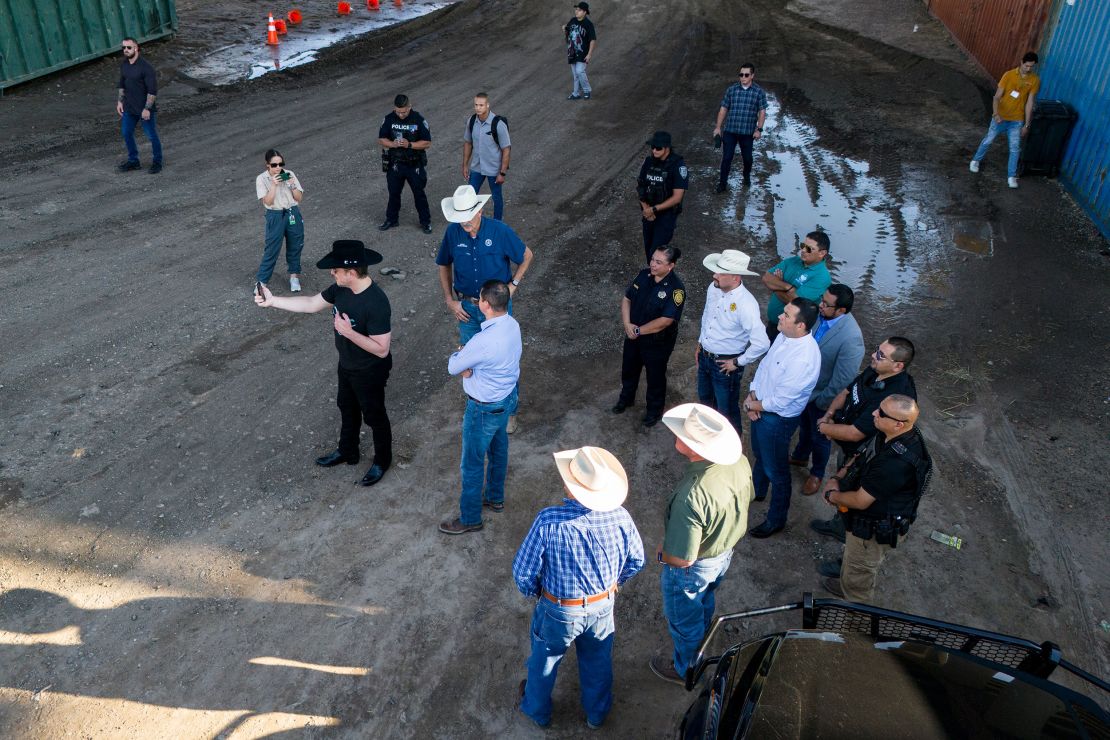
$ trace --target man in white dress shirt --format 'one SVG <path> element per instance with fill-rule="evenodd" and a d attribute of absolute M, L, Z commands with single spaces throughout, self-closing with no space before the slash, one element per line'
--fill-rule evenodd
<path fill-rule="evenodd" d="M 708 288 L 696 353 L 697 365 L 697 389 L 700 402 L 724 414 L 742 437 L 742 417 L 739 404 L 741 383 L 745 367 L 766 353 L 770 344 L 756 299 L 742 284 L 742 275 L 759 276 L 748 269 L 750 257 L 739 250 L 726 250 L 706 256 L 702 264 L 713 273 L 712 283 Z"/>
<path fill-rule="evenodd" d="M 482 509 L 487 508 L 495 512 L 503 512 L 508 455 L 507 423 L 517 404 L 517 386 L 522 345 L 519 323 L 507 312 L 510 295 L 509 285 L 499 280 L 488 280 L 480 287 L 478 307 L 485 318 L 480 331 L 449 358 L 448 371 L 463 378 L 463 389 L 467 396 L 462 428 L 460 517 L 441 523 L 439 530 L 445 534 L 457 535 L 482 530 Z"/>
<path fill-rule="evenodd" d="M 772 497 L 766 519 L 749 533 L 756 538 L 768 537 L 784 529 L 787 519 L 791 493 L 791 477 L 788 459 L 790 441 L 799 423 L 799 419 L 817 382 L 821 366 L 820 348 L 810 333 L 817 320 L 818 306 L 808 299 L 796 298 L 784 307 L 777 324 L 779 334 L 759 366 L 743 406 L 752 422 L 750 448 L 753 453 L 753 481 L 756 501 L 764 500 L 769 484 Z"/>

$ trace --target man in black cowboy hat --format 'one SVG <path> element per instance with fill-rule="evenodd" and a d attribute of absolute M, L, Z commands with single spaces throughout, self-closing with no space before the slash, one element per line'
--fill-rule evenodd
<path fill-rule="evenodd" d="M 383 257 L 356 240 L 334 241 L 332 251 L 317 263 L 317 268 L 329 270 L 335 282 L 322 292 L 310 297 L 274 297 L 264 284 L 260 286 L 263 295 L 254 298 L 257 305 L 299 313 L 316 313 L 330 306 L 333 310 L 336 349 L 339 355 L 337 403 L 341 413 L 341 429 L 337 450 L 316 459 L 316 465 L 329 467 L 343 463 L 353 465 L 359 462 L 359 434 L 364 419 L 373 432 L 374 461 L 361 480 L 361 485 L 370 486 L 381 480 L 392 460 L 392 433 L 385 405 L 385 389 L 392 364 L 391 353 L 390 306 L 387 296 L 368 274 L 368 266 L 382 262 Z"/>

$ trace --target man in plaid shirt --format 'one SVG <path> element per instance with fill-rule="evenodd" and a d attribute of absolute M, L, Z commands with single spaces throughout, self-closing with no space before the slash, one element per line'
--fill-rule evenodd
<path fill-rule="evenodd" d="M 727 182 L 736 147 L 739 143 L 744 164 L 743 179 L 744 188 L 751 185 L 750 175 L 753 164 L 753 142 L 762 136 L 767 106 L 766 94 L 760 86 L 754 83 L 754 65 L 746 63 L 740 67 L 739 81 L 731 85 L 726 91 L 717 116 L 714 137 L 720 137 L 723 148 L 719 182 L 715 192 L 721 193 L 727 189 Z"/>
<path fill-rule="evenodd" d="M 545 508 L 537 516 L 513 561 L 513 576 L 520 593 L 537 600 L 531 623 L 531 654 L 526 664 L 528 678 L 520 684 L 521 710 L 542 728 L 550 724 L 552 707 L 551 696 L 559 664 L 571 644 L 576 645 L 582 706 L 590 729 L 601 727 L 612 705 L 612 647 L 615 628 L 613 612 L 616 590 L 644 566 L 643 544 L 633 520 L 621 505 L 627 494 L 627 475 L 618 460 L 608 451 L 594 446 L 554 453 L 566 494 L 562 505 Z"/>

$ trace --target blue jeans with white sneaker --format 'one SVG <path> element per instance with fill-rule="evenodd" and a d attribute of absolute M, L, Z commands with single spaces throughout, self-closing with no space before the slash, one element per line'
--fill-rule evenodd
<path fill-rule="evenodd" d="M 1005 134 L 1008 140 L 1009 150 L 1009 155 L 1007 171 L 1009 177 L 1017 177 L 1018 164 L 1021 150 L 1021 130 L 1024 125 L 1022 121 L 1014 121 L 1004 120 L 1000 123 L 993 120 L 993 117 L 987 133 L 982 140 L 973 157 L 974 161 L 978 162 L 982 160 L 993 141 L 1001 134 Z"/>
<path fill-rule="evenodd" d="M 586 606 L 560 606 L 541 596 L 534 610 L 531 626 L 531 653 L 527 662 L 527 679 L 520 709 L 541 727 L 550 724 L 552 708 L 551 696 L 559 665 L 570 646 L 576 645 L 581 701 L 588 722 L 596 727 L 602 725 L 612 706 L 612 647 L 615 628 L 613 613 L 615 596 Z"/>

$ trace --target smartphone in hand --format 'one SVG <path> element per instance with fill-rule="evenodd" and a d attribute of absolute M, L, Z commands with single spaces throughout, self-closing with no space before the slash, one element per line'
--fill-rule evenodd
<path fill-rule="evenodd" d="M 263 289 L 263 285 L 260 281 L 256 281 L 256 292 L 257 296 L 265 300 L 264 290 Z"/>
<path fill-rule="evenodd" d="M 279 180 L 284 181 L 288 181 L 291 177 L 291 173 L 287 172 L 289 171 L 282 170 L 278 177 Z"/>

